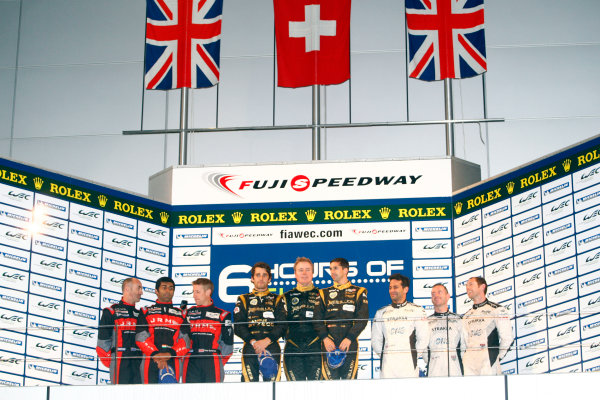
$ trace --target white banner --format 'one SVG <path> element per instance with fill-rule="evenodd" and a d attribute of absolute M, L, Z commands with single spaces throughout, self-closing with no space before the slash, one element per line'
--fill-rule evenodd
<path fill-rule="evenodd" d="M 320 162 L 301 164 L 267 165 L 257 165 L 222 167 L 196 167 L 172 168 L 150 178 L 150 195 L 156 198 L 165 198 L 165 187 L 172 188 L 171 203 L 175 205 L 190 204 L 230 204 L 275 202 L 362 199 L 388 199 L 403 198 L 448 197 L 452 193 L 451 159 L 413 160 L 364 162 Z"/>
<path fill-rule="evenodd" d="M 329 242 L 359 241 L 402 240 L 410 239 L 410 222 L 390 222 L 388 223 L 355 223 L 311 225 L 286 225 L 251 227 L 239 227 L 213 228 L 213 245 L 263 244 L 268 243 L 288 243 Z M 450 253 L 448 248 L 448 257 Z"/>

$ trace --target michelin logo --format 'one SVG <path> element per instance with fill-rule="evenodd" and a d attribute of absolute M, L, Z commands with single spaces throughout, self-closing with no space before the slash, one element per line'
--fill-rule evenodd
<path fill-rule="evenodd" d="M 89 314 L 83 312 L 72 310 L 67 310 L 67 313 L 74 316 L 92 320 L 96 321 L 95 320 L 97 319 L 95 315 Z"/>
<path fill-rule="evenodd" d="M 156 250 L 141 246 L 138 248 L 142 251 L 152 255 L 158 256 L 164 258 L 166 257 L 166 253 Z"/>
<path fill-rule="evenodd" d="M 447 271 L 451 268 L 450 267 L 449 265 L 434 265 L 430 266 L 424 265 L 420 265 L 416 267 L 417 272 L 418 271 Z"/>
<path fill-rule="evenodd" d="M 552 188 L 548 189 L 544 191 L 544 196 L 546 196 L 548 195 L 556 192 L 569 187 L 570 185 L 569 181 L 564 183 L 559 185 Z"/>
<path fill-rule="evenodd" d="M 107 217 L 106 222 L 109 224 L 111 224 L 117 227 L 119 227 L 130 230 L 134 230 L 135 229 L 134 225 L 108 218 Z"/>
<path fill-rule="evenodd" d="M 62 246 L 57 245 L 50 243 L 38 240 L 35 240 L 35 244 L 49 249 L 54 250 L 61 252 L 64 252 L 65 250 L 66 249 Z"/>
<path fill-rule="evenodd" d="M 540 256 L 539 254 L 532 257 L 517 262 L 517 265 L 518 267 L 527 265 L 528 264 L 541 260 L 541 254 Z"/>
<path fill-rule="evenodd" d="M 497 209 L 491 211 L 484 214 L 484 218 L 489 218 L 506 211 L 508 210 L 508 206 L 504 206 Z"/>
<path fill-rule="evenodd" d="M 62 292 L 62 288 L 59 286 L 50 284 L 43 282 L 33 280 L 32 283 L 35 286 L 37 286 L 45 289 L 52 290 L 59 292 Z"/>
<path fill-rule="evenodd" d="M 176 278 L 183 278 L 190 277 L 188 278 L 199 277 L 207 277 L 209 273 L 205 272 L 184 272 L 186 273 L 180 272 L 178 272 L 174 274 L 175 279 Z"/>
<path fill-rule="evenodd" d="M 578 204 L 583 203 L 596 198 L 600 196 L 600 191 L 593 193 L 582 197 L 577 199 L 576 202 Z"/>
<path fill-rule="evenodd" d="M 523 302 L 518 303 L 518 307 L 521 308 L 525 307 L 538 303 L 542 302 L 544 300 L 543 296 L 540 296 Z"/>
<path fill-rule="evenodd" d="M 178 234 L 176 235 L 176 239 L 184 239 L 182 240 L 191 239 L 208 239 L 209 235 L 207 234 L 203 234 L 197 233 L 195 234 Z"/>

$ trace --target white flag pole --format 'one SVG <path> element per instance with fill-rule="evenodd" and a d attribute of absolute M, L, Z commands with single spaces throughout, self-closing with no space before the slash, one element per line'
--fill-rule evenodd
<path fill-rule="evenodd" d="M 179 165 L 187 165 L 188 143 L 188 104 L 189 88 L 183 87 L 181 89 L 180 114 L 180 120 L 179 155 Z"/>
<path fill-rule="evenodd" d="M 446 122 L 445 126 L 446 134 L 446 156 L 455 156 L 454 143 L 454 122 L 448 122 L 454 120 L 453 106 L 452 83 L 450 78 L 444 78 L 444 92 L 445 114 L 445 118 Z"/>
<path fill-rule="evenodd" d="M 321 160 L 321 130 L 320 123 L 321 125 L 320 107 L 320 85 L 313 85 L 312 88 L 312 160 Z"/>

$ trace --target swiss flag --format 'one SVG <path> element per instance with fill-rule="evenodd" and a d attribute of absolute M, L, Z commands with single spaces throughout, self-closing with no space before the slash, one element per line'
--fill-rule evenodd
<path fill-rule="evenodd" d="M 276 39 L 278 75 L 278 86 L 294 88 L 318 84 L 326 85 L 343 83 L 350 78 L 350 20 L 351 0 L 274 0 L 275 31 Z"/>

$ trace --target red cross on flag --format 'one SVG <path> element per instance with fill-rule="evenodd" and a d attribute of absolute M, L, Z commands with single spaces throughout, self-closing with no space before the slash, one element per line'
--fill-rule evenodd
<path fill-rule="evenodd" d="M 350 78 L 350 18 L 351 0 L 274 0 L 275 29 L 277 56 L 278 86 L 294 88 L 318 84 L 327 85 L 343 83 Z"/>

